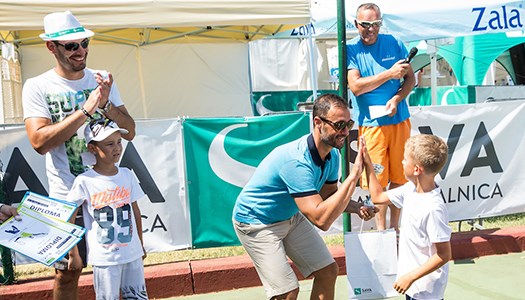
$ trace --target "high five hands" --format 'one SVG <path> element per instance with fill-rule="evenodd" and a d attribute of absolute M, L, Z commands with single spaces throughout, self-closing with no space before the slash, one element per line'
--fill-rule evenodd
<path fill-rule="evenodd" d="M 366 164 L 371 164 L 371 160 L 368 153 L 364 137 L 360 136 L 359 139 L 359 150 L 354 164 L 354 168 L 357 168 L 358 175 L 362 174 Z M 375 215 L 375 213 L 379 212 L 379 208 L 375 206 L 361 205 L 357 213 L 360 218 L 366 221 L 372 219 Z"/>

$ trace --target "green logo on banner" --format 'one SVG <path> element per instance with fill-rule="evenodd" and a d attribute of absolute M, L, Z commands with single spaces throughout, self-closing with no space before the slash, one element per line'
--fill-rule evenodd
<path fill-rule="evenodd" d="M 208 154 L 208 158 L 211 169 L 219 178 L 226 182 L 241 188 L 247 183 L 256 168 L 238 161 L 231 157 L 226 151 L 224 142 L 228 133 L 238 128 L 247 127 L 249 124 L 244 123 L 242 124 L 237 124 L 231 125 L 221 130 L 211 142 Z"/>
<path fill-rule="evenodd" d="M 361 288 L 354 288 L 354 295 L 361 295 L 362 293 L 361 292 Z"/>

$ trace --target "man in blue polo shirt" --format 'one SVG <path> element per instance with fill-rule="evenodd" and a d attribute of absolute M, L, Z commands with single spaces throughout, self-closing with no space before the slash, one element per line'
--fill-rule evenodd
<path fill-rule="evenodd" d="M 313 225 L 323 230 L 327 230 L 343 211 L 354 213 L 367 220 L 373 217 L 378 208 L 364 206 L 360 203 L 350 200 L 363 169 L 362 157 L 364 144 L 360 147 L 351 175 L 338 187 L 338 173 L 341 158 L 339 151 L 343 146 L 353 124 L 347 102 L 342 98 L 333 94 L 325 94 L 316 99 L 313 108 L 313 132 L 294 141 L 276 148 L 261 162 L 250 180 L 240 194 L 234 207 L 233 222 L 238 237 L 253 261 L 268 298 L 287 299 L 296 299 L 299 292 L 298 281 L 287 260 L 287 256 L 292 260 L 305 277 L 313 275 L 314 279 L 312 294 L 313 298 L 333 299 L 338 267 L 327 247 Z"/>

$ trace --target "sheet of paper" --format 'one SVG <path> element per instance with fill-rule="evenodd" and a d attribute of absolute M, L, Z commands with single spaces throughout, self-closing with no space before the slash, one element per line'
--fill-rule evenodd
<path fill-rule="evenodd" d="M 74 224 L 50 218 L 26 207 L 20 207 L 18 212 L 22 219 L 20 222 L 12 218 L 0 225 L 0 244 L 23 254 L 49 267 L 58 260 L 65 256 L 73 246 L 77 244 L 85 233 L 85 229 Z"/>
<path fill-rule="evenodd" d="M 50 218 L 37 212 L 32 210 L 25 207 L 21 207 L 17 209 L 19 214 L 27 215 L 39 221 L 41 225 L 46 226 L 57 228 L 61 230 L 65 231 L 73 235 L 80 237 L 85 233 L 85 229 L 82 227 L 72 223 Z"/>
<path fill-rule="evenodd" d="M 78 206 L 74 203 L 68 202 L 55 199 L 44 196 L 31 192 L 27 192 L 21 202 L 19 207 L 26 207 L 30 209 L 53 218 L 55 218 L 67 222 Z"/>
<path fill-rule="evenodd" d="M 387 111 L 386 106 L 380 105 L 372 105 L 374 106 L 369 106 L 370 117 L 371 119 L 375 119 L 389 114 L 393 111 L 389 110 L 388 109 Z"/>

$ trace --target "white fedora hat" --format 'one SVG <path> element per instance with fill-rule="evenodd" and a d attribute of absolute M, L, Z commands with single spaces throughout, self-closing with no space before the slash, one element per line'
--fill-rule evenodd
<path fill-rule="evenodd" d="M 46 41 L 53 40 L 74 40 L 81 39 L 93 36 L 95 34 L 89 30 L 84 28 L 77 19 L 69 10 L 64 12 L 59 12 L 47 14 L 44 18 L 44 23 L 45 33 L 40 34 L 40 38 Z"/>

